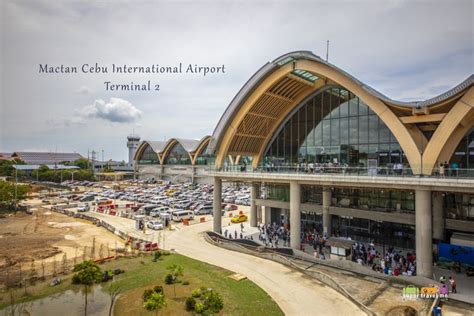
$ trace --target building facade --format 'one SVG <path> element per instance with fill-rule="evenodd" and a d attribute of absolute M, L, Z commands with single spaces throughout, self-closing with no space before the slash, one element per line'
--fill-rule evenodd
<path fill-rule="evenodd" d="M 207 148 L 210 140 L 210 136 L 206 136 L 199 140 L 192 139 L 172 138 L 166 141 L 142 141 L 138 147 L 134 158 L 139 176 L 142 178 L 150 178 L 168 180 L 176 182 L 211 183 L 212 181 L 208 174 L 208 169 L 209 157 L 207 154 Z"/>
<path fill-rule="evenodd" d="M 300 237 L 303 230 L 316 229 L 328 235 L 345 236 L 358 240 L 416 250 L 418 275 L 432 277 L 433 246 L 440 241 L 449 243 L 452 233 L 474 235 L 474 75 L 452 89 L 432 99 L 416 102 L 401 102 L 390 99 L 338 68 L 306 50 L 284 55 L 265 65 L 245 84 L 234 98 L 216 127 L 207 149 L 210 165 L 209 176 L 214 177 L 214 202 L 216 215 L 220 214 L 222 181 L 251 183 L 252 193 L 250 224 L 255 227 L 258 221 L 282 223 L 290 227 L 292 247 L 300 249 Z M 221 231 L 221 216 L 214 216 L 214 231 Z"/>

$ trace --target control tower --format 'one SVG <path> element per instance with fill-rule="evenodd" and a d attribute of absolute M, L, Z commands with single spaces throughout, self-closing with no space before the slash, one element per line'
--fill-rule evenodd
<path fill-rule="evenodd" d="M 127 146 L 129 150 L 129 158 L 128 162 L 129 166 L 133 166 L 134 162 L 133 158 L 138 147 L 139 146 L 140 138 L 139 136 L 135 134 L 132 134 L 127 136 Z"/>

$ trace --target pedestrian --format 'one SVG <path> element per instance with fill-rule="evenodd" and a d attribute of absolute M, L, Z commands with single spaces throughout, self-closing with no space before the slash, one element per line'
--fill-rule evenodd
<path fill-rule="evenodd" d="M 244 227 L 243 223 L 240 224 L 241 230 L 242 233 L 244 231 Z"/>
<path fill-rule="evenodd" d="M 235 229 L 234 234 L 234 238 L 237 239 L 237 232 Z"/>
<path fill-rule="evenodd" d="M 243 239 L 243 235 L 241 231 L 240 235 L 240 239 Z"/>
<path fill-rule="evenodd" d="M 449 277 L 449 281 L 451 288 L 451 292 L 453 293 L 457 293 L 456 285 L 456 281 L 451 276 Z"/>
<path fill-rule="evenodd" d="M 446 280 L 445 276 L 441 276 L 439 280 L 439 281 L 441 284 L 445 284 Z"/>

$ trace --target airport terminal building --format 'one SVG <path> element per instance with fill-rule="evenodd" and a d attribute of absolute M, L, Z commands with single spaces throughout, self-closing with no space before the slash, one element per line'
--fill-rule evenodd
<path fill-rule="evenodd" d="M 402 102 L 391 100 L 340 69 L 309 52 L 302 51 L 286 54 L 265 65 L 242 87 L 224 113 L 213 134 L 208 150 L 215 158 L 209 172 L 215 183 L 215 210 L 220 209 L 220 191 L 223 181 L 242 181 L 252 185 L 252 198 L 250 222 L 253 227 L 259 222 L 282 222 L 290 227 L 292 248 L 300 248 L 301 230 L 315 228 L 329 235 L 350 236 L 355 239 L 417 250 L 417 274 L 431 277 L 433 241 L 450 241 L 452 235 L 469 237 L 474 231 L 474 75 L 442 95 L 425 101 L 415 102 Z M 214 216 L 214 231 L 221 230 L 220 216 Z"/>
<path fill-rule="evenodd" d="M 142 142 L 135 156 L 141 174 L 153 173 L 165 176 L 179 173 L 175 168 L 183 168 L 183 173 L 214 183 L 214 218 L 214 231 L 221 231 L 221 192 L 223 183 L 246 183 L 252 185 L 250 224 L 277 222 L 289 226 L 292 247 L 300 249 L 301 231 L 315 229 L 328 235 L 348 236 L 357 240 L 416 250 L 417 274 L 432 277 L 433 246 L 438 242 L 449 242 L 453 236 L 468 243 L 474 237 L 474 75 L 452 89 L 432 99 L 416 102 L 403 102 L 392 100 L 333 65 L 306 50 L 286 54 L 261 67 L 238 92 L 222 116 L 212 136 L 196 141 L 173 139 L 166 142 Z"/>
<path fill-rule="evenodd" d="M 176 182 L 212 183 L 212 179 L 208 175 L 208 158 L 207 149 L 211 136 L 205 136 L 199 140 L 193 139 L 172 138 L 166 141 L 155 141 L 145 140 L 140 143 L 135 153 L 134 157 L 136 170 L 141 178 L 161 179 Z"/>

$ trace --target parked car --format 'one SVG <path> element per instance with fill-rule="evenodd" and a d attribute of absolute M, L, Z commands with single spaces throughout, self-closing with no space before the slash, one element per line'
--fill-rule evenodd
<path fill-rule="evenodd" d="M 242 214 L 238 215 L 235 215 L 235 216 L 231 218 L 231 222 L 234 223 L 239 223 L 247 221 L 248 217 L 246 216 L 248 215 Z"/>
<path fill-rule="evenodd" d="M 164 227 L 163 223 L 160 221 L 152 220 L 154 221 L 150 221 L 147 223 L 147 227 L 154 230 L 162 230 Z"/>
<path fill-rule="evenodd" d="M 181 222 L 184 220 L 192 220 L 194 217 L 194 215 L 192 211 L 176 211 L 172 213 L 172 220 L 176 222 Z"/>
<path fill-rule="evenodd" d="M 201 207 L 195 210 L 194 209 L 194 214 L 197 215 L 201 215 L 212 214 L 213 210 L 213 206 L 203 206 L 205 207 Z"/>
<path fill-rule="evenodd" d="M 83 205 L 79 207 L 78 207 L 77 211 L 80 212 L 86 212 L 90 210 L 90 208 L 89 204 L 84 204 L 86 205 Z"/>

